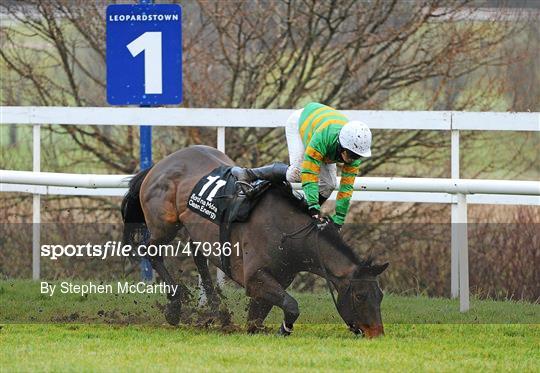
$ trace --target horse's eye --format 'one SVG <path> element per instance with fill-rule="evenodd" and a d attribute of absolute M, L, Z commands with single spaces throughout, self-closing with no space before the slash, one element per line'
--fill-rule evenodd
<path fill-rule="evenodd" d="M 359 293 L 355 295 L 356 300 L 362 302 L 367 300 L 367 294 L 365 293 Z"/>

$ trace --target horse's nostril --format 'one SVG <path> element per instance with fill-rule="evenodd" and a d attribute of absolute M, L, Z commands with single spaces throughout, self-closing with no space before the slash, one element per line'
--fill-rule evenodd
<path fill-rule="evenodd" d="M 362 329 L 358 328 L 351 324 L 350 326 L 349 324 L 349 330 L 355 334 L 356 335 L 364 336 L 364 331 L 363 333 Z"/>

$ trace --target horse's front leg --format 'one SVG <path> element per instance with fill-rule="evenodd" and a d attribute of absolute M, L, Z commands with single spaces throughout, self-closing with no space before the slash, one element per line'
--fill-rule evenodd
<path fill-rule="evenodd" d="M 273 306 L 272 304 L 264 300 L 260 299 L 251 298 L 248 309 L 247 324 L 247 332 L 253 334 L 258 333 L 265 330 L 263 325 L 264 321 L 268 315 Z"/>
<path fill-rule="evenodd" d="M 283 310 L 284 316 L 284 320 L 279 330 L 279 334 L 286 336 L 290 335 L 293 330 L 294 323 L 300 315 L 299 311 L 298 302 L 289 294 L 285 291 L 283 286 L 272 276 L 263 270 L 259 270 L 246 281 L 246 287 L 247 295 L 253 298 L 264 301 L 273 306 L 279 307 Z"/>

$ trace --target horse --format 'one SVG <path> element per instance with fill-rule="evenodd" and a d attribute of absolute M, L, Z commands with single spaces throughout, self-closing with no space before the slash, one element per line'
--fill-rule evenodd
<path fill-rule="evenodd" d="M 284 318 L 278 334 L 289 335 L 300 314 L 298 302 L 286 290 L 299 272 L 306 271 L 325 278 L 338 312 L 353 333 L 375 338 L 384 334 L 380 306 L 383 296 L 376 277 L 387 268 L 388 264 L 376 265 L 369 260 L 361 260 L 342 239 L 336 227 L 331 224 L 322 225 L 307 214 L 307 205 L 295 196 L 289 183 L 274 183 L 265 193 L 252 211 L 248 221 L 231 225 L 230 242 L 240 250 L 231 250 L 229 277 L 243 288 L 250 299 L 247 314 L 247 331 L 253 333 L 264 329 L 263 323 L 273 306 L 282 308 Z M 122 212 L 124 223 L 124 239 L 129 240 L 133 227 L 145 226 L 150 234 L 148 243 L 157 245 L 170 243 L 182 227 L 186 230 L 192 242 L 219 243 L 219 226 L 205 219 L 187 207 L 188 199 L 193 188 L 200 179 L 219 166 L 234 166 L 234 162 L 223 153 L 212 147 L 197 145 L 179 150 L 158 162 L 154 166 L 135 175 L 129 184 L 129 190 L 122 203 Z M 219 256 L 205 256 L 200 253 L 193 256 L 209 299 L 217 299 L 208 268 L 208 260 L 223 270 Z M 170 324 L 179 324 L 179 311 L 187 289 L 182 287 L 183 291 L 175 296 L 167 294 L 170 301 L 165 317 Z M 150 257 L 151 265 L 166 283 L 175 283 L 163 263 L 163 257 Z M 338 292 L 336 300 L 332 287 Z"/>

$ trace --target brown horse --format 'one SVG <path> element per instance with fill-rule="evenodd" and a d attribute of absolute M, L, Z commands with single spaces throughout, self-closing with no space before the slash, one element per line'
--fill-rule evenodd
<path fill-rule="evenodd" d="M 298 273 L 302 271 L 310 272 L 326 278 L 329 286 L 333 284 L 338 294 L 336 307 L 351 331 L 372 337 L 384 334 L 380 306 L 383 295 L 375 278 L 385 270 L 388 264 L 376 265 L 360 260 L 349 246 L 345 244 L 334 226 L 329 225 L 322 229 L 308 214 L 305 204 L 294 196 L 288 183 L 270 188 L 263 196 L 246 223 L 234 223 L 231 232 L 231 244 L 239 243 L 240 251 L 233 250 L 230 259 L 231 279 L 246 289 L 246 294 L 251 298 L 248 310 L 248 331 L 253 332 L 261 329 L 264 320 L 273 306 L 281 308 L 284 313 L 284 321 L 280 329 L 280 334 L 289 335 L 299 315 L 298 303 L 286 290 Z M 234 166 L 233 161 L 220 151 L 206 146 L 193 146 L 178 151 L 161 160 L 150 169 L 137 174 L 130 182 L 130 189 L 122 204 L 122 212 L 125 224 L 125 240 L 129 239 L 132 224 L 145 224 L 150 231 L 150 244 L 166 244 L 173 240 L 181 226 L 186 229 L 192 241 L 219 243 L 219 227 L 187 208 L 187 203 L 190 193 L 197 182 L 215 168 L 224 165 Z M 204 289 L 212 300 L 215 295 L 207 265 L 207 258 L 220 268 L 221 262 L 218 257 L 197 255 L 194 259 L 203 280 Z M 171 301 L 167 321 L 177 325 L 181 297 L 168 295 Z M 164 266 L 162 258 L 152 257 L 151 262 L 153 267 L 166 282 L 174 282 Z"/>

